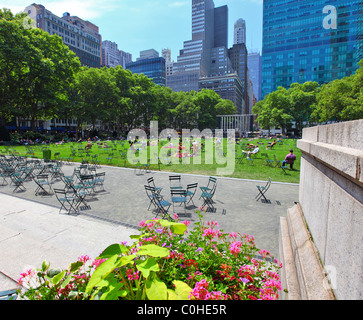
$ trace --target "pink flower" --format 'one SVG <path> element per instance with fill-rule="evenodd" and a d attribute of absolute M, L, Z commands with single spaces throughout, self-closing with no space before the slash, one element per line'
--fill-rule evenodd
<path fill-rule="evenodd" d="M 85 255 L 80 257 L 79 256 L 78 261 L 81 262 L 86 263 L 89 259 L 90 261 L 90 257 L 87 255 Z"/>
<path fill-rule="evenodd" d="M 241 252 L 241 248 L 242 244 L 240 241 L 237 241 L 233 243 L 230 246 L 230 250 L 231 254 L 236 255 Z"/>
<path fill-rule="evenodd" d="M 96 270 L 100 264 L 101 265 L 105 260 L 106 262 L 106 259 L 96 259 L 92 262 L 92 265 Z"/>
<path fill-rule="evenodd" d="M 237 234 L 233 232 L 231 232 L 230 234 L 229 232 L 229 237 L 236 239 L 237 238 Z"/>
<path fill-rule="evenodd" d="M 188 227 L 190 225 L 191 221 L 187 220 L 185 220 L 181 222 L 186 225 Z"/>

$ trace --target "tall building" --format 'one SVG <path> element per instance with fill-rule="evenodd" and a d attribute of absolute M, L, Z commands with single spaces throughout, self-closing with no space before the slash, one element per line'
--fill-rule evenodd
<path fill-rule="evenodd" d="M 173 74 L 173 67 L 174 63 L 171 59 L 171 50 L 167 48 L 162 50 L 162 56 L 165 60 L 166 68 L 166 77 L 167 77 Z"/>
<path fill-rule="evenodd" d="M 244 19 L 239 19 L 235 22 L 234 27 L 234 44 L 246 44 L 246 24 Z"/>
<path fill-rule="evenodd" d="M 222 98 L 232 100 L 235 104 L 237 114 L 243 114 L 248 109 L 247 72 L 247 51 L 244 43 L 239 44 L 228 50 L 228 8 L 226 5 L 215 8 L 213 0 L 192 0 L 192 40 L 184 41 L 184 46 L 177 58 L 177 62 L 173 63 L 173 73 L 167 76 L 167 86 L 171 88 L 175 91 L 198 91 L 204 89 L 211 89 L 218 93 Z M 240 57 L 242 51 L 243 57 Z"/>
<path fill-rule="evenodd" d="M 175 91 L 198 91 L 198 85 L 199 77 L 204 77 L 209 75 L 211 50 L 214 46 L 215 31 L 214 24 L 214 4 L 213 0 L 192 0 L 192 40 L 185 41 L 182 49 L 173 68 L 173 74 L 167 78 L 167 85 Z"/>
<path fill-rule="evenodd" d="M 259 52 L 255 51 L 257 52 L 250 52 L 248 55 L 247 62 L 249 73 L 249 77 L 252 82 L 254 95 L 257 101 L 261 101 L 261 92 L 262 70 L 262 58 Z"/>
<path fill-rule="evenodd" d="M 159 57 L 159 53 L 153 49 L 149 50 L 141 51 L 140 56 L 135 62 L 130 62 L 126 64 L 126 69 L 130 70 L 132 73 L 143 74 L 152 80 L 155 84 L 163 86 L 167 85 L 166 84 L 166 65 L 164 57 Z M 157 53 L 157 56 L 154 54 Z"/>
<path fill-rule="evenodd" d="M 113 42 L 106 40 L 102 42 L 102 66 L 110 67 L 114 67 L 118 65 L 121 65 L 124 69 L 126 68 L 126 64 L 132 61 L 132 55 L 129 53 L 127 53 L 118 49 L 118 45 L 114 42 Z"/>
<path fill-rule="evenodd" d="M 270 0 L 263 0 L 263 40 L 262 63 L 262 87 L 261 98 L 274 91 L 280 86 L 289 87 L 291 83 L 297 82 L 302 83 L 306 81 L 315 81 L 321 84 L 352 75 L 357 70 L 359 60 L 363 58 L 362 53 L 362 27 L 363 13 L 361 0 L 333 0 L 329 1 L 321 0 L 312 0 L 298 1 L 282 0 L 278 1 Z"/>
<path fill-rule="evenodd" d="M 137 61 L 145 59 L 158 58 L 159 56 L 159 52 L 158 52 L 154 49 L 150 49 L 146 50 L 140 51 L 140 56 L 141 57 L 137 58 Z"/>
<path fill-rule="evenodd" d="M 43 5 L 35 3 L 25 8 L 24 12 L 28 14 L 30 18 L 36 22 L 36 26 L 52 35 L 56 34 L 60 36 L 65 44 L 78 56 L 82 65 L 85 66 L 98 68 L 101 66 L 102 48 L 102 39 L 99 33 L 99 28 L 91 22 L 83 20 L 76 16 L 70 16 L 69 12 L 64 13 L 62 17 L 58 17 L 44 7 Z"/>

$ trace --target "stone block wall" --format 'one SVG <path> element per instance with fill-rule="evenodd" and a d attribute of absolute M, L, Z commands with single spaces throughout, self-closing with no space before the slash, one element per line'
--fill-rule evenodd
<path fill-rule="evenodd" d="M 290 273 L 285 269 L 283 276 L 286 284 L 288 278 L 296 278 L 295 284 L 299 289 L 290 287 L 292 293 L 296 291 L 300 293 L 294 298 L 309 299 L 314 298 L 329 299 L 330 294 L 326 288 L 326 279 L 324 273 L 329 274 L 331 292 L 336 299 L 343 300 L 350 299 L 361 300 L 363 296 L 363 171 L 363 120 L 352 121 L 303 129 L 303 138 L 296 144 L 302 152 L 299 202 L 298 206 L 302 216 L 295 214 L 297 208 L 292 208 L 288 214 L 286 220 L 281 219 L 280 242 L 280 256 L 289 262 L 286 246 L 291 245 L 292 260 L 294 264 Z M 308 277 L 299 276 L 301 269 L 308 273 L 313 273 L 312 264 L 304 270 L 304 265 L 308 266 L 307 261 L 300 258 L 301 248 L 296 240 L 298 231 L 294 226 L 300 219 L 304 220 L 305 227 L 309 235 L 305 242 L 301 242 L 301 247 L 309 242 L 311 246 L 310 255 L 315 255 L 314 261 L 320 261 L 321 269 L 317 278 L 310 279 L 315 283 L 314 291 L 318 295 L 311 295 L 304 289 L 309 284 L 301 280 Z M 295 271 L 295 275 L 290 274 Z"/>

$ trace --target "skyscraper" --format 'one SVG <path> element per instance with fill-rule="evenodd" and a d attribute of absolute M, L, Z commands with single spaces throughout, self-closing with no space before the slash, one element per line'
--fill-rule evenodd
<path fill-rule="evenodd" d="M 120 65 L 125 69 L 126 68 L 126 64 L 132 61 L 132 55 L 123 51 L 118 49 L 118 45 L 114 42 L 113 42 L 106 40 L 102 42 L 102 66 L 113 67 Z"/>
<path fill-rule="evenodd" d="M 136 62 L 130 62 L 126 65 L 126 69 L 130 70 L 132 73 L 143 74 L 153 81 L 156 85 L 166 86 L 166 71 L 165 60 L 163 57 L 159 57 L 159 53 L 154 49 L 150 49 L 146 50 L 140 52 L 140 56 Z"/>
<path fill-rule="evenodd" d="M 237 113 L 242 114 L 249 110 L 248 102 L 249 100 L 247 86 L 249 84 L 247 80 L 247 50 L 244 42 L 234 45 L 232 49 L 228 49 L 228 8 L 226 5 L 215 8 L 213 0 L 192 0 L 192 40 L 184 42 L 184 47 L 177 58 L 177 62 L 173 63 L 173 73 L 167 77 L 167 86 L 171 88 L 175 91 L 189 91 L 193 90 L 198 91 L 204 89 L 211 89 L 218 93 L 223 99 L 231 99 L 235 104 Z"/>
<path fill-rule="evenodd" d="M 252 82 L 253 86 L 253 90 L 256 100 L 259 101 L 261 100 L 261 92 L 262 70 L 262 58 L 259 52 L 255 51 L 257 52 L 250 52 L 248 55 L 247 62 L 249 73 L 249 77 Z"/>
<path fill-rule="evenodd" d="M 244 19 L 239 19 L 235 22 L 234 27 L 234 44 L 242 44 L 242 43 L 246 44 L 246 24 Z"/>
<path fill-rule="evenodd" d="M 83 20 L 76 16 L 71 16 L 68 12 L 64 13 L 62 17 L 58 17 L 48 10 L 42 5 L 35 3 L 25 8 L 24 12 L 28 14 L 30 18 L 36 22 L 36 26 L 52 35 L 56 34 L 60 36 L 65 44 L 78 56 L 82 65 L 85 66 L 99 68 L 101 64 L 102 49 L 101 51 L 102 41 L 101 36 L 99 33 L 99 28 L 91 22 Z"/>
<path fill-rule="evenodd" d="M 353 74 L 357 70 L 359 60 L 363 58 L 361 45 L 362 37 L 362 0 L 332 0 L 328 2 L 324 0 L 312 0 L 298 1 L 282 0 L 278 1 L 264 0 L 263 7 L 263 41 L 262 64 L 262 86 L 261 99 L 280 86 L 289 87 L 291 83 L 296 82 L 315 81 L 321 84 Z"/>
<path fill-rule="evenodd" d="M 214 4 L 213 0 L 192 0 L 192 40 L 186 41 L 185 40 L 183 49 L 181 50 L 176 63 L 174 63 L 173 74 L 167 78 L 167 85 L 175 91 L 198 91 L 198 81 L 200 76 L 208 76 L 210 68 L 210 59 L 211 51 L 214 46 Z"/>

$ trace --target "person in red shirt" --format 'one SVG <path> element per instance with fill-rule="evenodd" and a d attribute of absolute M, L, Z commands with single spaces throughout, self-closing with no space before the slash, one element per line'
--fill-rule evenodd
<path fill-rule="evenodd" d="M 293 154 L 293 150 L 291 149 L 289 153 L 290 154 L 287 154 L 284 161 L 282 162 L 282 166 L 286 166 L 284 165 L 288 164 L 290 165 L 290 169 L 293 169 L 293 165 L 295 160 L 296 160 L 296 155 Z"/>

